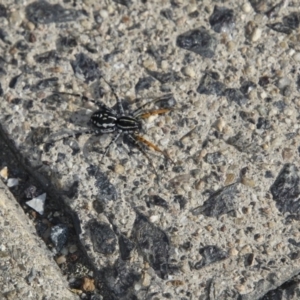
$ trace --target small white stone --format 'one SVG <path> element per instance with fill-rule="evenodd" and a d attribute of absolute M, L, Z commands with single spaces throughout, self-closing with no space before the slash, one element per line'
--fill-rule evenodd
<path fill-rule="evenodd" d="M 188 67 L 183 68 L 182 73 L 183 71 L 183 74 L 191 78 L 194 78 L 196 74 L 195 73 L 194 69 L 192 67 L 186 66 Z"/>
<path fill-rule="evenodd" d="M 250 3 L 245 3 L 242 7 L 243 12 L 248 13 L 252 11 L 252 7 L 251 7 Z"/>
<path fill-rule="evenodd" d="M 103 9 L 101 10 L 100 10 L 99 14 L 103 19 L 107 19 L 109 16 L 109 14 L 107 10 Z"/>
<path fill-rule="evenodd" d="M 254 42 L 258 41 L 261 37 L 262 31 L 260 28 L 255 28 L 253 32 L 252 33 L 251 37 L 251 41 Z"/>
<path fill-rule="evenodd" d="M 31 200 L 26 202 L 27 205 L 32 208 L 40 214 L 43 215 L 44 211 L 44 206 L 46 198 L 46 193 L 44 193 L 33 199 Z"/>
<path fill-rule="evenodd" d="M 10 188 L 18 185 L 19 183 L 19 179 L 17 178 L 9 178 L 7 182 L 7 186 Z"/>
<path fill-rule="evenodd" d="M 149 218 L 150 222 L 155 223 L 159 218 L 159 216 L 157 215 L 153 215 Z"/>
<path fill-rule="evenodd" d="M 298 62 L 300 62 L 300 52 L 296 52 L 293 56 L 293 59 Z"/>

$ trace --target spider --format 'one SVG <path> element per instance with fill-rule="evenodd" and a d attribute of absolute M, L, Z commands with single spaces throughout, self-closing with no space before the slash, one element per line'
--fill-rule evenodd
<path fill-rule="evenodd" d="M 76 133 L 76 137 L 85 134 L 93 134 L 98 135 L 110 133 L 115 134 L 105 149 L 100 160 L 102 162 L 112 144 L 116 142 L 122 134 L 127 136 L 129 139 L 143 154 L 147 158 L 155 172 L 157 174 L 156 170 L 148 154 L 143 148 L 141 144 L 143 144 L 147 147 L 152 149 L 164 155 L 165 158 L 171 162 L 174 163 L 168 154 L 157 146 L 140 135 L 142 128 L 142 120 L 154 115 L 158 115 L 166 113 L 172 110 L 170 107 L 166 107 L 165 103 L 169 104 L 173 102 L 176 103 L 175 99 L 173 98 L 173 94 L 166 94 L 156 98 L 149 102 L 139 107 L 129 114 L 125 114 L 124 108 L 120 99 L 117 95 L 114 89 L 107 81 L 101 78 L 107 83 L 116 99 L 118 111 L 117 113 L 105 105 L 97 101 L 88 98 L 79 94 L 65 93 L 63 92 L 58 94 L 70 95 L 83 98 L 81 100 L 89 101 L 97 105 L 100 108 L 92 114 L 89 121 L 91 125 L 91 129 Z M 150 104 L 157 104 L 160 102 L 163 104 L 161 108 L 152 110 L 145 110 L 145 107 Z M 67 136 L 71 137 L 75 134 Z M 59 141 L 57 140 L 53 142 Z"/>

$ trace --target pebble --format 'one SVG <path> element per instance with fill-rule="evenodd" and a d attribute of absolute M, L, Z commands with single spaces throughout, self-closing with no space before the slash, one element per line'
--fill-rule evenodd
<path fill-rule="evenodd" d="M 86 276 L 83 280 L 82 289 L 87 292 L 91 292 L 95 290 L 95 288 L 94 279 L 91 279 L 87 277 Z"/>
<path fill-rule="evenodd" d="M 66 257 L 64 255 L 60 255 L 62 256 L 59 256 L 55 259 L 57 264 L 60 265 L 66 262 Z"/>
<path fill-rule="evenodd" d="M 250 3 L 245 3 L 242 7 L 242 9 L 244 13 L 248 13 L 252 11 L 252 7 Z"/>
<path fill-rule="evenodd" d="M 32 199 L 31 200 L 26 202 L 26 206 L 27 205 L 32 208 L 40 214 L 42 215 L 44 212 L 44 208 L 46 197 L 46 193 L 43 193 L 37 197 Z"/>
<path fill-rule="evenodd" d="M 9 19 L 10 24 L 15 26 L 18 27 L 22 24 L 24 17 L 24 12 L 20 10 L 15 10 L 17 11 L 14 11 L 10 14 Z"/>
<path fill-rule="evenodd" d="M 146 272 L 143 273 L 142 284 L 145 288 L 146 287 L 150 286 L 151 282 L 151 276 Z"/>
<path fill-rule="evenodd" d="M 9 178 L 7 182 L 7 186 L 10 188 L 18 185 L 19 183 L 19 182 L 18 178 Z"/>
<path fill-rule="evenodd" d="M 5 167 L 1 169 L 0 172 L 0 176 L 5 180 L 7 180 L 8 176 L 8 169 L 9 168 Z"/>
<path fill-rule="evenodd" d="M 74 253 L 78 250 L 77 246 L 75 245 L 71 245 L 69 248 L 69 253 L 73 254 Z"/>
<path fill-rule="evenodd" d="M 117 164 L 114 169 L 115 173 L 119 174 L 123 174 L 125 170 L 124 166 L 123 166 L 119 164 Z"/>
<path fill-rule="evenodd" d="M 196 74 L 193 68 L 188 66 L 186 68 L 185 66 L 182 70 L 182 73 L 187 76 L 191 78 L 193 78 L 197 75 Z"/>
<path fill-rule="evenodd" d="M 109 16 L 109 14 L 107 10 L 103 9 L 99 11 L 99 15 L 104 19 L 107 19 Z"/>
<path fill-rule="evenodd" d="M 298 62 L 300 62 L 300 52 L 296 52 L 293 56 L 293 59 Z"/>
<path fill-rule="evenodd" d="M 288 160 L 292 158 L 293 156 L 293 150 L 290 148 L 284 148 L 282 151 L 282 157 L 284 160 Z"/>
<path fill-rule="evenodd" d="M 252 33 L 251 37 L 251 41 L 253 42 L 257 42 L 261 37 L 262 33 L 262 30 L 259 28 L 255 28 Z"/>

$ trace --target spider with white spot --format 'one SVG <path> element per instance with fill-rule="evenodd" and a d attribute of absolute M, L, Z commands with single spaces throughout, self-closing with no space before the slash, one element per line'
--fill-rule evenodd
<path fill-rule="evenodd" d="M 116 113 L 105 105 L 99 102 L 78 94 L 66 93 L 57 93 L 60 94 L 64 94 L 79 97 L 86 101 L 90 101 L 96 104 L 100 108 L 90 116 L 91 129 L 89 130 L 80 132 L 75 134 L 77 137 L 83 134 L 95 134 L 97 135 L 109 133 L 114 133 L 114 135 L 110 142 L 104 151 L 100 161 L 103 160 L 112 144 L 115 143 L 122 134 L 126 135 L 133 144 L 143 153 L 150 163 L 156 174 L 156 171 L 152 161 L 142 146 L 142 144 L 164 155 L 165 158 L 173 163 L 173 161 L 167 153 L 159 148 L 158 146 L 147 140 L 139 134 L 142 129 L 142 120 L 154 115 L 158 115 L 166 113 L 173 109 L 167 106 L 175 105 L 176 102 L 172 94 L 166 94 L 154 99 L 151 101 L 139 107 L 129 114 L 125 114 L 123 106 L 121 101 L 115 92 L 113 87 L 105 80 L 102 78 L 110 87 L 117 101 L 118 113 Z M 159 103 L 163 104 L 160 108 L 152 110 L 145 110 L 145 107 L 150 104 L 154 105 Z M 68 137 L 74 136 L 72 134 Z M 57 140 L 53 142 L 59 141 Z"/>

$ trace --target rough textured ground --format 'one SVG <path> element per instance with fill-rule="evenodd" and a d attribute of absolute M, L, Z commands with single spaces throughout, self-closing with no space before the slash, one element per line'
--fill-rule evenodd
<path fill-rule="evenodd" d="M 46 194 L 55 192 L 73 216 L 80 242 L 93 267 L 97 297 L 105 299 L 261 299 L 274 299 L 299 299 L 297 278 L 267 295 L 268 291 L 275 289 L 299 273 L 299 259 L 300 175 L 298 167 L 299 147 L 300 31 L 299 1 L 223 1 L 218 8 L 209 1 L 88 1 L 58 4 L 43 1 L 26 3 L 7 2 L 0 10 L 1 125 L 35 178 L 40 178 Z M 88 120 L 97 107 L 80 97 L 58 94 L 54 92 L 80 93 L 117 110 L 115 98 L 106 82 L 110 83 L 121 100 L 127 113 L 156 97 L 170 93 L 174 96 L 158 107 L 172 107 L 172 111 L 160 116 L 154 116 L 144 120 L 142 135 L 165 151 L 175 163 L 165 162 L 163 155 L 146 150 L 157 172 L 157 177 L 149 160 L 125 138 L 112 145 L 102 163 L 99 158 L 114 135 L 83 135 L 50 143 L 53 141 L 89 128 Z M 61 253 L 69 259 L 72 254 L 66 240 L 61 246 L 55 243 L 55 256 Z M 67 228 L 62 219 L 51 223 L 60 228 Z M 50 217 L 37 215 L 35 222 Z M 155 102 L 148 107 L 154 110 Z"/>

